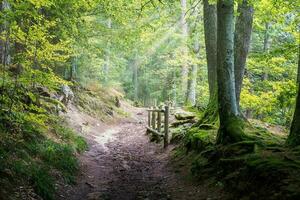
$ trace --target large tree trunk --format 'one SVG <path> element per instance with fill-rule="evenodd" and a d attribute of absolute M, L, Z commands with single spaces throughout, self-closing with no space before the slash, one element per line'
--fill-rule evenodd
<path fill-rule="evenodd" d="M 252 30 L 253 16 L 253 8 L 252 6 L 248 4 L 248 0 L 243 0 L 243 1 L 238 7 L 238 12 L 239 14 L 236 20 L 235 30 L 234 45 L 234 64 L 235 82 L 236 98 L 238 109 L 239 107 L 240 100 L 240 96 L 242 85 L 243 79 L 245 71 L 246 61 L 249 49 L 251 37 Z"/>
<path fill-rule="evenodd" d="M 217 9 L 216 4 L 209 4 L 209 0 L 204 0 L 203 6 L 204 24 L 205 43 L 206 49 L 207 70 L 208 72 L 209 94 L 210 94 L 209 103 L 202 117 L 196 125 L 207 124 L 214 124 L 218 121 L 218 116 L 217 83 Z"/>
<path fill-rule="evenodd" d="M 188 55 L 188 48 L 187 44 L 188 36 L 188 25 L 186 20 L 187 4 L 187 0 L 181 0 L 181 18 L 182 36 L 183 40 L 182 53 L 183 58 L 186 59 Z M 187 92 L 188 73 L 188 65 L 187 63 L 183 63 L 182 65 L 182 69 L 181 73 L 182 81 L 181 88 L 182 86 L 182 96 L 185 97 Z"/>
<path fill-rule="evenodd" d="M 210 96 L 210 101 L 212 101 L 216 95 L 217 91 L 217 9 L 215 4 L 209 4 L 208 0 L 204 0 L 203 12 L 204 14 L 204 30 L 205 36 L 206 54 L 208 73 L 209 90 Z"/>
<path fill-rule="evenodd" d="M 298 45 L 298 74 L 297 78 L 298 88 L 298 94 L 296 100 L 296 105 L 294 114 L 290 130 L 290 133 L 287 140 L 287 144 L 292 147 L 300 145 L 300 78 L 299 80 L 300 74 L 300 45 Z"/>
<path fill-rule="evenodd" d="M 217 139 L 217 143 L 230 143 L 240 141 L 242 140 L 243 131 L 242 128 L 242 122 L 238 116 L 239 113 L 236 101 L 235 83 L 234 72 L 234 0 L 219 0 L 217 4 L 217 16 L 218 20 L 217 41 L 217 72 L 218 94 L 219 110 L 220 126 Z"/>

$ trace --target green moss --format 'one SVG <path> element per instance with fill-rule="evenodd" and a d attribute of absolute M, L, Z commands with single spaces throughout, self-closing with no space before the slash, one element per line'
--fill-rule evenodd
<path fill-rule="evenodd" d="M 184 137 L 186 133 L 186 129 L 184 127 L 180 126 L 173 128 L 170 129 L 170 131 L 172 136 L 171 141 L 173 143 L 179 143 Z"/>
<path fill-rule="evenodd" d="M 79 89 L 81 90 L 75 91 L 75 97 L 74 101 L 79 110 L 93 116 L 98 118 L 99 119 L 104 121 L 107 120 L 112 119 L 115 114 L 120 114 L 121 116 L 125 115 L 126 117 L 126 113 L 122 112 L 116 105 L 116 97 L 112 95 L 109 95 L 108 92 L 103 89 L 97 89 L 96 91 L 92 91 L 84 89 Z"/>
<path fill-rule="evenodd" d="M 207 146 L 212 145 L 215 143 L 216 135 L 216 130 L 202 130 L 195 127 L 194 127 L 187 132 L 187 135 L 185 139 L 186 143 L 185 146 L 187 147 L 188 151 L 194 150 L 196 151 L 200 151 L 206 148 Z"/>
<path fill-rule="evenodd" d="M 226 130 L 231 136 L 238 135 L 238 138 L 234 138 L 227 142 L 220 144 L 215 144 L 215 140 L 218 130 L 214 128 L 210 129 L 200 129 L 196 127 L 189 129 L 184 138 L 185 151 L 181 149 L 176 155 L 181 158 L 176 160 L 181 163 L 184 159 L 186 166 L 190 166 L 191 172 L 194 176 L 200 179 L 214 179 L 217 183 L 221 182 L 225 190 L 229 191 L 232 195 L 233 199 L 241 199 L 245 198 L 256 199 L 297 199 L 300 195 L 300 147 L 290 149 L 285 146 L 285 137 L 272 134 L 268 130 L 258 127 L 254 127 L 249 123 L 238 120 L 233 120 Z"/>
<path fill-rule="evenodd" d="M 207 107 L 197 123 L 196 126 L 199 126 L 203 124 L 209 124 L 218 126 L 219 122 L 218 106 L 217 101 L 217 96 L 215 95 L 214 99 L 211 100 L 207 106 Z"/>
<path fill-rule="evenodd" d="M 217 144 L 229 144 L 238 142 L 251 139 L 244 133 L 244 128 L 245 124 L 244 120 L 238 117 L 234 116 L 233 116 L 229 118 L 224 122 L 221 125 L 218 132 L 217 140 Z"/>
<path fill-rule="evenodd" d="M 64 122 L 59 124 L 56 122 L 53 126 L 53 130 L 57 137 L 59 137 L 62 141 L 67 143 L 73 146 L 76 150 L 76 151 L 80 153 L 87 149 L 88 146 L 85 140 L 82 136 L 80 136 L 71 129 L 67 127 L 67 126 Z M 60 119 L 60 121 L 63 121 L 63 119 Z"/>
<path fill-rule="evenodd" d="M 77 172 L 78 168 L 78 163 L 77 159 L 74 154 L 75 153 L 72 147 L 72 146 L 65 144 L 59 144 L 48 140 L 39 145 L 39 151 L 38 153 L 41 158 L 47 165 L 52 166 L 63 173 L 64 176 L 68 182 L 73 181 L 73 175 Z"/>
<path fill-rule="evenodd" d="M 54 181 L 52 177 L 49 173 L 49 169 L 45 166 L 39 165 L 35 165 L 31 167 L 30 175 L 31 173 L 31 181 L 33 182 L 33 186 L 35 190 L 37 193 L 38 194 L 45 199 L 49 200 L 53 200 L 54 198 L 55 189 L 54 185 Z"/>

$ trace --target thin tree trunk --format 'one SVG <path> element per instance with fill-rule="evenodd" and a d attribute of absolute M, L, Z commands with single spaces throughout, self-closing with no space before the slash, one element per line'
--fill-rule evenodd
<path fill-rule="evenodd" d="M 184 59 L 186 59 L 188 55 L 188 48 L 187 44 L 188 34 L 188 25 L 186 20 L 187 4 L 187 0 L 181 0 L 181 25 L 182 29 L 183 45 L 182 55 Z M 185 97 L 187 93 L 188 72 L 188 64 L 183 62 L 181 74 L 182 80 L 182 93 L 183 97 Z"/>
<path fill-rule="evenodd" d="M 103 68 L 104 74 L 104 83 L 107 84 L 109 79 L 109 75 L 110 63 L 110 45 L 111 47 L 110 41 L 108 41 L 106 49 L 105 57 L 104 70 Z M 110 18 L 109 18 L 107 22 L 107 28 L 110 29 L 112 28 L 112 22 Z"/>
<path fill-rule="evenodd" d="M 271 24 L 268 22 L 266 22 L 265 25 L 265 29 L 264 40 L 263 51 L 265 52 L 269 52 L 270 47 L 271 43 L 269 31 L 270 31 Z"/>
<path fill-rule="evenodd" d="M 4 91 L 6 75 L 6 67 L 9 61 L 8 57 L 9 53 L 9 38 L 8 25 L 6 21 L 6 20 L 3 21 L 5 22 L 0 25 L 0 37 L 5 39 L 0 39 L 0 64 L 2 72 L 1 82 L 1 86 L 0 90 L 2 90 L 1 94 L 2 102 L 4 99 Z M 2 12 L 9 7 L 8 3 L 5 1 L 1 1 L 0 4 L 0 12 Z M 4 18 L 6 18 L 6 15 L 4 15 Z M 3 106 L 2 104 L 1 107 Z"/>
<path fill-rule="evenodd" d="M 196 103 L 196 93 L 197 77 L 198 66 L 197 64 L 193 64 L 190 69 L 189 72 L 188 82 L 187 97 L 186 103 L 192 105 L 193 107 Z"/>
<path fill-rule="evenodd" d="M 297 79 L 297 83 L 300 83 L 300 44 L 298 44 L 298 68 Z"/>
<path fill-rule="evenodd" d="M 197 80 L 198 64 L 193 64 L 189 69 L 188 79 L 187 90 L 186 100 L 186 104 L 192 105 L 192 106 L 196 105 L 196 92 Z M 197 31 L 195 35 L 194 37 L 194 41 L 193 50 L 192 48 L 193 53 L 196 58 L 199 58 L 200 54 L 200 37 L 198 32 Z M 198 9 L 196 8 L 195 7 L 196 11 L 195 10 L 194 14 L 196 18 L 198 14 Z M 196 31 L 198 30 L 194 30 Z"/>
<path fill-rule="evenodd" d="M 298 74 L 297 78 L 298 88 L 298 92 L 296 100 L 296 105 L 294 114 L 290 130 L 290 133 L 287 140 L 287 144 L 290 146 L 294 147 L 300 145 L 300 79 L 299 81 L 300 73 L 300 43 L 298 46 Z"/>
<path fill-rule="evenodd" d="M 234 0 L 219 0 L 217 4 L 218 29 L 217 34 L 217 72 L 218 94 L 220 125 L 219 131 L 217 139 L 217 143 L 229 143 L 236 142 L 242 140 L 242 135 L 243 133 L 240 125 L 241 121 L 238 116 L 238 109 L 236 101 L 235 83 L 234 72 Z"/>
<path fill-rule="evenodd" d="M 271 44 L 270 34 L 269 33 L 271 25 L 270 22 L 266 22 L 265 25 L 265 32 L 264 37 L 263 52 L 265 53 L 269 53 L 269 51 Z M 268 79 L 268 72 L 267 74 L 266 70 L 264 70 L 262 78 L 263 81 Z"/>
<path fill-rule="evenodd" d="M 72 59 L 70 69 L 70 76 L 69 80 L 72 81 L 74 81 L 76 78 L 76 74 L 77 62 L 77 58 L 74 56 Z"/>
<path fill-rule="evenodd" d="M 177 73 L 173 72 L 173 78 L 172 93 L 173 93 L 172 96 L 173 97 L 172 102 L 172 104 L 175 108 L 177 105 L 177 91 L 176 78 L 176 74 Z"/>
<path fill-rule="evenodd" d="M 0 38 L 0 64 L 3 65 L 5 50 L 5 40 L 1 39 Z M 5 27 L 4 23 L 0 25 L 0 32 L 1 38 L 5 35 L 3 35 L 4 33 Z M 3 10 L 3 3 L 5 2 L 1 2 L 0 7 L 0 12 L 4 11 Z"/>
<path fill-rule="evenodd" d="M 134 59 L 133 66 L 133 77 L 134 93 L 134 101 L 137 102 L 139 97 L 138 94 L 139 87 L 138 82 L 138 65 L 137 56 L 136 54 Z"/>
<path fill-rule="evenodd" d="M 7 20 L 5 19 L 3 24 L 0 27 L 0 33 L 4 40 L 1 40 L 0 38 L 0 60 L 3 67 L 8 65 L 10 61 L 10 49 L 9 34 L 8 25 L 9 27 Z M 10 4 L 5 0 L 3 0 L 0 6 L 1 8 L 0 12 L 11 9 L 10 8 Z M 6 18 L 6 15 L 3 16 Z"/>
<path fill-rule="evenodd" d="M 248 4 L 248 0 L 243 0 L 243 1 L 238 7 L 238 14 L 239 14 L 237 18 L 235 27 L 234 48 L 234 63 L 235 81 L 236 99 L 237 103 L 237 107 L 239 108 L 240 98 L 240 94 L 241 92 L 243 79 L 245 72 L 246 61 L 249 50 L 252 30 L 253 16 L 253 8 L 252 6 Z"/>

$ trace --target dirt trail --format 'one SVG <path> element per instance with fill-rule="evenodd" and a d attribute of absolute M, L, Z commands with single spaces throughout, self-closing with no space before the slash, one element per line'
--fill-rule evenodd
<path fill-rule="evenodd" d="M 132 114 L 130 118 L 120 120 L 110 125 L 105 124 L 87 115 L 79 113 L 73 106 L 69 113 L 69 120 L 75 129 L 82 132 L 89 142 L 90 146 L 88 151 L 80 156 L 81 168 L 81 172 L 77 179 L 76 186 L 58 186 L 58 200 L 103 200 L 149 200 L 186 199 L 217 199 L 210 195 L 199 186 L 185 183 L 173 170 L 168 164 L 169 158 L 169 151 L 163 150 L 161 144 L 150 143 L 148 137 L 145 133 L 146 114 L 143 109 L 131 108 L 130 111 Z"/>

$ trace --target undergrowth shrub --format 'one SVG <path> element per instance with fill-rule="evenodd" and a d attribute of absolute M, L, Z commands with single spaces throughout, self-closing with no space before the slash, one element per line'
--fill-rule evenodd
<path fill-rule="evenodd" d="M 0 97 L 1 108 L 0 109 L 0 167 L 0 197 L 4 196 L 8 198 L 8 196 L 16 193 L 15 189 L 21 186 L 31 185 L 36 193 L 46 200 L 50 200 L 54 199 L 55 189 L 55 181 L 53 177 L 56 173 L 60 173 L 66 182 L 72 183 L 78 169 L 78 162 L 75 154 L 84 151 L 87 147 L 85 140 L 70 129 L 66 127 L 66 123 L 60 118 L 39 104 L 39 96 L 24 87 L 20 87 L 13 93 L 9 93 L 12 91 L 0 91 L 2 98 Z M 14 99 L 9 97 L 14 94 Z M 8 100 L 13 99 L 13 102 Z"/>

